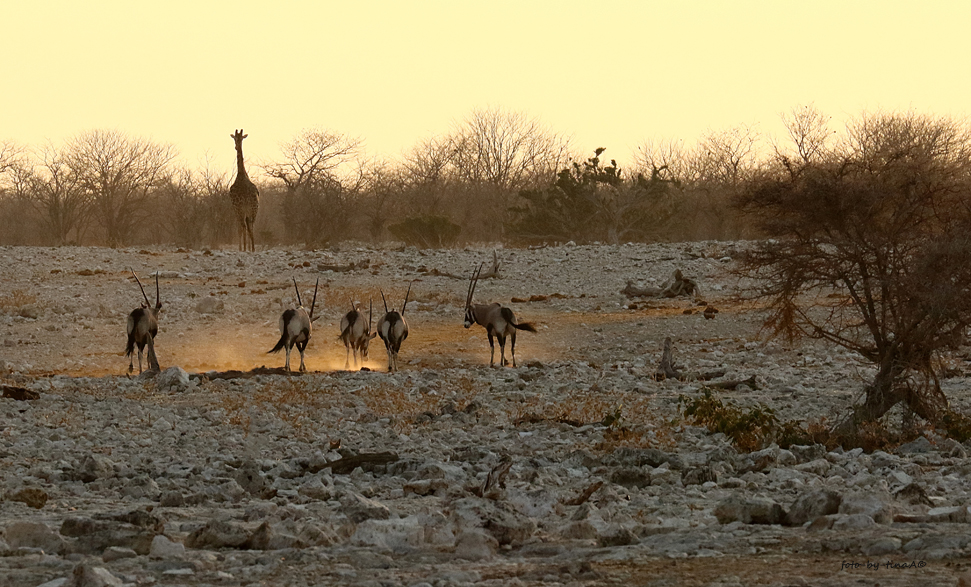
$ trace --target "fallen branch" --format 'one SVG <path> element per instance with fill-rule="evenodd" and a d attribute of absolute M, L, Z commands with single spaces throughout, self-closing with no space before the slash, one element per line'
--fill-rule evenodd
<path fill-rule="evenodd" d="M 681 296 L 688 296 L 700 294 L 700 288 L 697 282 L 691 278 L 685 277 L 679 269 L 676 269 L 673 274 L 671 280 L 662 285 L 660 288 L 654 287 L 641 288 L 634 286 L 632 280 L 628 280 L 626 286 L 621 292 L 628 298 L 643 297 L 664 297 L 671 298 Z"/>
<path fill-rule="evenodd" d="M 743 384 L 749 386 L 752 390 L 757 390 L 758 388 L 756 381 L 755 375 L 753 375 L 748 378 L 743 380 L 739 380 L 717 381 L 708 383 L 707 387 L 725 390 L 735 390 L 738 386 Z"/>
<path fill-rule="evenodd" d="M 40 398 L 40 394 L 35 391 L 20 387 L 6 385 L 2 385 L 2 397 L 21 401 L 36 400 Z"/>
<path fill-rule="evenodd" d="M 493 254 L 493 262 L 491 267 L 478 275 L 478 279 L 497 278 L 501 278 L 499 271 L 500 262 L 496 251 L 494 249 Z M 428 275 L 446 277 L 463 280 L 463 281 L 470 278 L 466 275 L 458 275 L 446 272 L 434 268 L 428 271 Z"/>
<path fill-rule="evenodd" d="M 729 369 L 718 369 L 714 371 L 697 373 L 693 372 L 684 374 L 685 380 L 694 381 L 708 381 L 724 377 L 727 373 Z"/>
<path fill-rule="evenodd" d="M 575 427 L 581 427 L 585 425 L 585 423 L 581 421 L 573 419 L 561 417 L 549 417 L 538 415 L 531 413 L 527 413 L 514 421 L 514 425 L 518 426 L 522 424 L 534 424 L 550 422 L 566 424 Z"/>
<path fill-rule="evenodd" d="M 198 379 L 205 378 L 209 380 L 214 380 L 249 379 L 258 376 L 267 375 L 300 376 L 306 374 L 298 371 L 288 371 L 285 367 L 273 368 L 262 366 L 249 371 L 231 370 L 220 372 L 214 371 L 203 373 L 195 373 L 189 374 L 190 379 Z"/>
<path fill-rule="evenodd" d="M 589 500 L 593 493 L 603 486 L 604 482 L 602 481 L 597 481 L 586 488 L 578 497 L 566 500 L 562 500 L 561 503 L 568 506 L 577 506 L 582 504 Z"/>
<path fill-rule="evenodd" d="M 365 259 L 364 260 L 346 265 L 317 264 L 318 271 L 346 272 L 370 268 L 370 263 L 369 259 Z"/>
<path fill-rule="evenodd" d="M 356 468 L 363 465 L 382 465 L 395 462 L 399 460 L 398 454 L 387 452 L 381 453 L 362 453 L 343 457 L 339 459 L 317 466 L 313 466 L 308 469 L 311 473 L 316 473 L 325 468 L 330 468 L 333 474 L 349 474 Z"/>

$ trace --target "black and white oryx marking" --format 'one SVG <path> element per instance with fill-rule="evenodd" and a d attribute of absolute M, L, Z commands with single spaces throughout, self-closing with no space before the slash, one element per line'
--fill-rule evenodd
<path fill-rule="evenodd" d="M 389 310 L 383 292 L 381 293 L 385 308 L 385 313 L 377 324 L 377 333 L 385 343 L 388 356 L 389 372 L 397 371 L 397 363 L 398 355 L 402 342 L 407 338 L 409 331 L 408 325 L 404 318 L 404 314 L 410 292 L 411 285 L 410 283 L 400 312 L 393 309 Z"/>
<path fill-rule="evenodd" d="M 150 370 L 160 371 L 154 347 L 154 339 L 158 331 L 158 320 L 160 316 L 162 305 L 160 301 L 158 278 L 158 272 L 156 272 L 156 303 L 153 309 L 136 274 L 131 268 L 132 274 L 138 284 L 145 301 L 140 307 L 134 310 L 128 315 L 126 328 L 127 336 L 126 356 L 130 358 L 128 373 L 133 373 L 133 352 L 136 345 L 138 349 L 139 373 L 142 373 L 142 360 L 143 350 L 148 347 L 148 361 Z"/>
<path fill-rule="evenodd" d="M 273 354 L 285 348 L 286 356 L 285 369 L 290 372 L 290 356 L 292 348 L 295 344 L 300 354 L 300 372 L 305 372 L 304 353 L 312 333 L 312 324 L 315 319 L 313 315 L 319 281 L 318 277 L 311 307 L 309 313 L 302 305 L 298 286 L 294 277 L 294 284 L 296 291 L 298 305 L 297 309 L 289 309 L 283 312 L 279 321 L 281 336 L 275 347 L 267 352 Z"/>
<path fill-rule="evenodd" d="M 371 331 L 371 326 L 373 307 L 369 299 L 369 312 L 366 324 L 363 315 L 351 301 L 352 310 L 343 316 L 340 324 L 341 332 L 339 337 L 343 342 L 347 351 L 345 362 L 345 369 L 349 369 L 349 358 L 353 352 L 355 368 L 358 362 L 358 354 L 360 354 L 362 366 L 368 359 L 369 342 L 378 334 Z"/>
<path fill-rule="evenodd" d="M 502 306 L 498 303 L 486 304 L 472 304 L 472 300 L 482 265 L 473 271 L 467 294 L 464 323 L 464 328 L 469 328 L 474 324 L 478 324 L 486 328 L 491 351 L 490 366 L 494 366 L 494 337 L 498 339 L 501 351 L 501 366 L 507 364 L 504 354 L 506 336 L 511 338 L 512 367 L 516 367 L 515 349 L 517 330 L 523 330 L 536 333 L 535 327 L 529 323 L 516 323 L 514 312 L 510 309 Z"/>

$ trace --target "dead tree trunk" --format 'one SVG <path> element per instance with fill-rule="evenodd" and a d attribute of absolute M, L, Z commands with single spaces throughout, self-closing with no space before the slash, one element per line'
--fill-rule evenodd
<path fill-rule="evenodd" d="M 621 292 L 628 298 L 643 297 L 665 297 L 669 298 L 681 296 L 689 296 L 701 293 L 697 281 L 691 278 L 685 277 L 679 269 L 676 269 L 672 275 L 672 278 L 660 288 L 652 287 L 641 288 L 634 286 L 632 280 L 628 280 L 626 286 Z"/>
<path fill-rule="evenodd" d="M 501 278 L 499 269 L 500 267 L 497 251 L 493 250 L 493 261 L 491 267 L 481 273 L 478 277 L 478 279 L 496 278 Z M 463 280 L 470 278 L 466 275 L 458 275 L 451 273 L 441 271 L 434 268 L 427 273 L 433 276 L 440 276 Z"/>
<path fill-rule="evenodd" d="M 925 381 L 923 385 L 916 385 L 906 380 L 904 372 L 893 356 L 882 360 L 881 368 L 871 384 L 867 385 L 864 403 L 854 407 L 850 414 L 834 426 L 833 432 L 838 435 L 850 435 L 856 433 L 861 424 L 879 419 L 899 403 L 904 403 L 911 412 L 931 422 L 936 422 L 943 416 L 948 406 L 947 400 L 936 379 Z"/>
<path fill-rule="evenodd" d="M 666 337 L 663 344 L 662 358 L 659 367 L 655 374 L 655 379 L 661 381 L 668 379 L 681 379 L 682 375 L 674 365 L 672 343 L 671 337 Z"/>

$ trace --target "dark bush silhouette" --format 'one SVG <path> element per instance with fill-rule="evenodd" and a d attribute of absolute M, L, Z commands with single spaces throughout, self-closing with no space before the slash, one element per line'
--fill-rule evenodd
<path fill-rule="evenodd" d="M 407 244 L 421 248 L 449 247 L 455 243 L 461 231 L 461 227 L 442 216 L 419 216 L 417 217 L 410 217 L 399 223 L 389 225 L 387 230 L 397 239 L 403 241 Z"/>
<path fill-rule="evenodd" d="M 593 156 L 582 163 L 573 162 L 571 166 L 560 171 L 552 185 L 539 189 L 524 190 L 519 193 L 524 205 L 510 208 L 516 217 L 508 229 L 511 236 L 525 242 L 566 241 L 618 243 L 624 241 L 656 240 L 665 223 L 674 211 L 672 194 L 669 189 L 674 182 L 663 177 L 664 169 L 654 168 L 650 179 L 641 174 L 625 179 L 615 160 L 611 160 L 609 165 L 603 165 L 599 157 L 606 149 L 598 148 Z"/>
<path fill-rule="evenodd" d="M 942 353 L 960 344 L 971 318 L 971 139 L 966 128 L 949 120 L 910 115 L 865 116 L 852 126 L 845 142 L 812 160 L 792 161 L 783 157 L 739 197 L 738 203 L 770 238 L 756 247 L 743 261 L 743 274 L 758 281 L 756 296 L 768 305 L 768 325 L 776 334 L 824 339 L 852 351 L 875 365 L 878 372 L 867 386 L 865 401 L 835 427 L 838 432 L 847 433 L 902 403 L 918 415 L 936 422 L 946 413 L 947 402 L 939 383 L 938 365 Z"/>

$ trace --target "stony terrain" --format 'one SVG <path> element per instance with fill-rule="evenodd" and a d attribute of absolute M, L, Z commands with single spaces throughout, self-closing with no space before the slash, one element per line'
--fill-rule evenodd
<path fill-rule="evenodd" d="M 37 399 L 0 398 L 0 587 L 76 585 L 724 585 L 965 585 L 971 542 L 971 465 L 966 446 L 932 435 L 887 452 L 827 451 L 821 444 L 741 453 L 724 437 L 684 423 L 678 398 L 700 396 L 704 382 L 653 379 L 665 336 L 673 338 L 676 361 L 685 373 L 725 371 L 720 381 L 756 379 L 719 394 L 724 401 L 766 404 L 784 419 L 833 422 L 857 397 L 871 369 L 837 349 L 807 344 L 791 348 L 760 338 L 758 310 L 731 300 L 738 287 L 729 272 L 737 246 L 729 243 L 500 249 L 501 277 L 480 282 L 476 301 L 502 301 L 539 330 L 518 335 L 517 367 L 490 368 L 485 331 L 461 327 L 467 281 L 442 274 L 467 275 L 475 264 L 491 260 L 492 248 L 421 251 L 403 248 L 257 252 L 66 248 L 0 248 L 0 384 L 39 392 Z M 376 339 L 366 370 L 345 370 L 337 324 L 352 300 L 381 307 L 381 290 L 399 307 L 409 281 L 414 285 L 406 314 L 412 332 L 402 348 L 400 373 L 388 374 L 384 349 Z M 265 354 L 278 338 L 277 317 L 294 302 L 293 277 L 307 303 L 319 276 L 318 319 L 307 356 L 308 375 L 228 373 L 283 365 L 283 356 Z M 125 316 L 143 300 L 127 268 L 135 268 L 154 303 L 153 273 L 158 270 L 164 311 L 156 344 L 163 373 L 127 377 Z M 677 268 L 701 284 L 703 299 L 720 311 L 708 321 L 695 298 L 655 299 L 633 303 L 620 293 L 626 282 L 660 286 Z M 948 395 L 960 410 L 969 406 L 968 380 L 960 376 L 945 380 Z M 968 368 L 956 358 L 956 374 Z"/>

